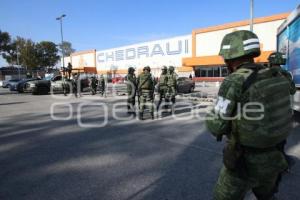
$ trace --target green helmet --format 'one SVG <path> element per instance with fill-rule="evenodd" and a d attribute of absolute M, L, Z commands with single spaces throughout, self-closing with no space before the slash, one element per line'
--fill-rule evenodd
<path fill-rule="evenodd" d="M 268 58 L 269 63 L 272 65 L 285 65 L 286 63 L 286 58 L 285 54 L 284 54 L 280 52 L 273 52 Z"/>
<path fill-rule="evenodd" d="M 143 71 L 148 70 L 150 73 L 151 69 L 149 66 L 145 66 L 143 69 Z"/>
<path fill-rule="evenodd" d="M 128 73 L 132 73 L 136 70 L 132 67 L 129 67 L 128 69 Z"/>
<path fill-rule="evenodd" d="M 229 60 L 239 58 L 248 55 L 248 56 L 257 57 L 260 55 L 260 45 L 258 37 L 253 32 L 245 30 L 239 30 L 241 31 L 236 31 L 225 35 L 222 41 L 220 50 L 219 55 L 223 57 L 225 60 Z"/>
<path fill-rule="evenodd" d="M 169 66 L 169 70 L 170 72 L 174 72 L 174 66 Z"/>
<path fill-rule="evenodd" d="M 167 71 L 167 67 L 165 66 L 163 66 L 162 69 L 162 71 Z"/>

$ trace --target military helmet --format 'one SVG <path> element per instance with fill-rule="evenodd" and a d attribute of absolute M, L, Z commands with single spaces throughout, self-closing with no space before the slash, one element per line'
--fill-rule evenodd
<path fill-rule="evenodd" d="M 149 66 L 145 66 L 143 69 L 143 71 L 148 70 L 150 73 L 151 69 Z"/>
<path fill-rule="evenodd" d="M 135 71 L 136 70 L 132 67 L 129 67 L 128 69 L 128 73 L 131 73 Z"/>
<path fill-rule="evenodd" d="M 280 52 L 273 52 L 268 58 L 269 63 L 272 65 L 285 65 L 286 63 L 286 55 Z"/>
<path fill-rule="evenodd" d="M 260 55 L 260 44 L 257 35 L 250 31 L 244 30 L 239 30 L 241 31 L 236 31 L 225 35 L 222 41 L 219 54 L 221 56 L 225 59 L 223 60 L 229 60 L 239 58 L 248 55 L 248 56 L 257 57 Z"/>
<path fill-rule="evenodd" d="M 174 66 L 169 66 L 169 71 L 173 72 L 174 70 Z"/>

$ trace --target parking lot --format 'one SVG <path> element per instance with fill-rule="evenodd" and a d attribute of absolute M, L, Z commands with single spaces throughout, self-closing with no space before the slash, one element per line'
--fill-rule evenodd
<path fill-rule="evenodd" d="M 85 92 L 81 98 L 76 98 L 72 95 L 67 97 L 60 94 L 56 95 L 43 95 L 19 94 L 0 88 L 0 177 L 0 199 L 6 200 L 11 199 L 45 200 L 56 199 L 99 199 L 103 200 L 122 199 L 130 200 L 137 199 L 187 200 L 211 199 L 213 188 L 222 164 L 222 151 L 223 143 L 217 143 L 205 128 L 203 117 L 206 109 L 210 102 L 205 101 L 197 95 L 183 96 L 178 96 L 178 108 L 176 117 L 165 115 L 158 119 L 140 121 L 126 113 L 126 96 L 113 96 L 108 93 L 106 98 L 98 95 L 92 96 Z M 299 199 L 300 181 L 300 137 L 299 116 L 297 116 L 292 133 L 288 140 L 287 152 L 294 157 L 296 163 L 293 167 L 291 173 L 285 175 L 278 195 L 279 199 Z M 216 94 L 217 88 L 197 84 L 196 94 L 212 97 Z M 252 195 L 248 195 L 247 199 L 253 199 Z M 189 106 L 194 108 L 193 113 Z"/>

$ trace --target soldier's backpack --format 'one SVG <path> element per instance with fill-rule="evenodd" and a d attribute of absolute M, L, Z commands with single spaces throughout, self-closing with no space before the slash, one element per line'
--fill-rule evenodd
<path fill-rule="evenodd" d="M 233 125 L 234 129 L 238 134 L 240 144 L 250 147 L 259 148 L 266 148 L 274 146 L 286 139 L 292 127 L 292 112 L 290 100 L 290 84 L 286 77 L 280 73 L 278 69 L 273 68 L 254 70 L 247 68 L 242 68 L 236 71 L 242 74 L 248 74 L 248 75 L 244 82 L 243 89 L 240 101 L 242 110 L 242 112 L 239 119 L 234 120 Z M 256 112 L 255 112 L 251 109 L 256 109 Z"/>

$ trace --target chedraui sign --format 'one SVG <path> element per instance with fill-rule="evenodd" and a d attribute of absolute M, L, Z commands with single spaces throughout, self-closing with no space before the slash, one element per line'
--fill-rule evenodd
<path fill-rule="evenodd" d="M 105 68 L 109 68 L 113 66 L 120 68 L 125 68 L 129 66 L 148 65 L 171 65 L 169 64 L 177 65 L 181 65 L 181 63 L 178 63 L 182 58 L 191 55 L 191 36 L 189 35 L 164 40 L 160 40 L 128 46 L 112 49 L 100 51 L 97 51 L 96 56 L 97 67 Z"/>

